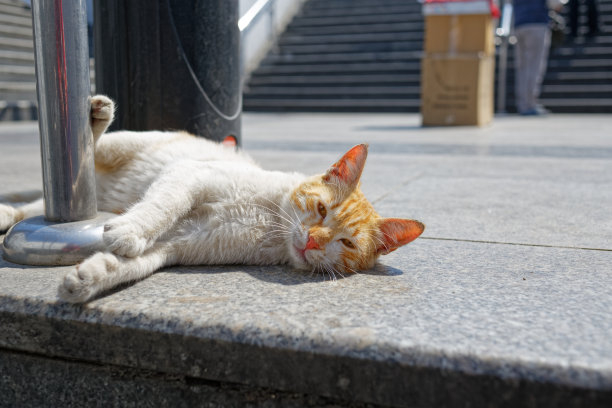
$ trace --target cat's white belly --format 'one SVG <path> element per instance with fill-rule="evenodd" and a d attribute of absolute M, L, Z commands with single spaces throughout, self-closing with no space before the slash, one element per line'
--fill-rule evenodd
<path fill-rule="evenodd" d="M 289 263 L 290 259 L 287 244 L 290 240 L 290 227 L 281 228 L 282 219 L 270 213 L 265 213 L 259 204 L 246 202 L 238 203 L 225 202 L 201 206 L 189 214 L 186 218 L 181 221 L 161 239 L 172 243 L 177 257 L 176 262 L 182 264 L 243 264 L 264 265 Z"/>

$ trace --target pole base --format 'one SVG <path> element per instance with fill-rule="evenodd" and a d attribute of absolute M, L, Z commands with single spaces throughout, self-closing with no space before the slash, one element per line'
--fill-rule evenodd
<path fill-rule="evenodd" d="M 62 223 L 47 222 L 42 215 L 21 221 L 9 229 L 3 241 L 4 259 L 17 264 L 47 266 L 73 265 L 83 260 L 92 254 L 106 249 L 102 237 L 104 224 L 115 215 L 110 213 L 99 212 L 95 218 L 81 221 Z"/>

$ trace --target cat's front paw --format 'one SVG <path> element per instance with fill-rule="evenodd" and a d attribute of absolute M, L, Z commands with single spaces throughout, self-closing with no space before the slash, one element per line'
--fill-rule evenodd
<path fill-rule="evenodd" d="M 144 238 L 142 229 L 132 223 L 124 221 L 122 216 L 108 222 L 104 227 L 103 240 L 108 249 L 112 252 L 118 255 L 131 258 L 141 255 L 148 248 L 148 240 Z"/>
<path fill-rule="evenodd" d="M 62 300 L 73 303 L 80 303 L 88 301 L 97 294 L 106 289 L 105 283 L 110 275 L 117 272 L 119 264 L 118 260 L 113 254 L 100 252 L 95 254 L 87 259 L 81 264 L 77 266 L 66 274 L 63 281 L 60 285 L 58 291 L 58 295 Z"/>
<path fill-rule="evenodd" d="M 7 205 L 0 204 L 0 232 L 3 232 L 7 230 L 13 225 L 19 221 L 23 219 L 23 213 L 19 210 Z"/>

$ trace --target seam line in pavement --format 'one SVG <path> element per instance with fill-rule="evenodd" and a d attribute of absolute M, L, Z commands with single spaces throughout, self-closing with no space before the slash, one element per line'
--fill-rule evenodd
<path fill-rule="evenodd" d="M 431 240 L 446 241 L 466 242 L 475 243 L 481 243 L 501 245 L 525 246 L 530 247 L 542 247 L 546 248 L 569 249 L 584 250 L 593 251 L 597 251 L 612 252 L 612 249 L 600 248 L 580 247 L 559 245 L 537 244 L 521 243 L 507 242 L 480 240 L 462 239 L 454 238 L 430 237 L 420 237 L 419 239 Z"/>

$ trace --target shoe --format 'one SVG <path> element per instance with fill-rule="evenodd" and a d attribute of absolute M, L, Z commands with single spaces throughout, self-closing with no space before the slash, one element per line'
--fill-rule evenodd
<path fill-rule="evenodd" d="M 521 116 L 544 116 L 550 113 L 550 111 L 540 105 L 539 105 L 534 108 L 519 112 Z"/>

